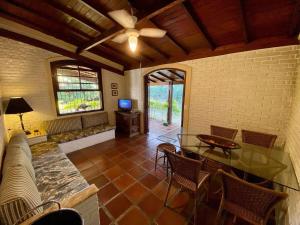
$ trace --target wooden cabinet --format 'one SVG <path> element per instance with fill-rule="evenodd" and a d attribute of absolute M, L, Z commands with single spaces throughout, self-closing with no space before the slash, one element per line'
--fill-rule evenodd
<path fill-rule="evenodd" d="M 137 135 L 140 133 L 140 112 L 124 112 L 116 111 L 116 131 L 117 135 L 124 135 L 130 137 Z"/>

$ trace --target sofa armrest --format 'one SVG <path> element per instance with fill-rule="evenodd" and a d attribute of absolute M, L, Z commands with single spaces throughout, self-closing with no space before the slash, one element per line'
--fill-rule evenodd
<path fill-rule="evenodd" d="M 64 199 L 61 203 L 61 207 L 64 208 L 73 208 L 77 205 L 84 201 L 98 192 L 99 190 L 93 183 L 92 185 L 73 195 L 68 198 Z M 21 223 L 21 225 L 29 225 L 31 224 L 42 216 L 52 211 L 58 210 L 56 206 L 53 206 L 45 210 L 41 213 L 39 213 L 35 215 Z"/>

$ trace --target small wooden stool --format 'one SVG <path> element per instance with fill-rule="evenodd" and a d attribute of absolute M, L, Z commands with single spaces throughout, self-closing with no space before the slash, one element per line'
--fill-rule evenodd
<path fill-rule="evenodd" d="M 164 150 L 166 150 L 170 151 L 174 153 L 176 153 L 176 148 L 173 144 L 167 143 L 162 143 L 157 146 L 156 154 L 155 165 L 155 170 L 156 172 L 157 164 L 158 160 L 161 158 L 165 159 L 164 160 L 164 164 L 165 164 L 166 158 L 166 154 L 165 156 Z M 164 168 L 166 168 L 166 173 L 168 177 L 168 168 L 169 170 L 168 160 L 166 163 L 166 167 L 162 166 Z M 160 152 L 163 153 L 163 156 L 158 157 L 158 153 Z"/>

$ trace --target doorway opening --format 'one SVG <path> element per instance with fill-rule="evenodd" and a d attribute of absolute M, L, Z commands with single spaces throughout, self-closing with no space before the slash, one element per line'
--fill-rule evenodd
<path fill-rule="evenodd" d="M 176 134 L 180 133 L 183 125 L 183 109 L 184 103 L 185 81 L 185 72 L 181 70 L 175 69 L 162 69 L 154 71 L 144 76 L 145 82 L 145 123 L 144 125 L 146 133 L 153 137 L 161 137 L 168 138 L 172 137 L 176 139 Z"/>

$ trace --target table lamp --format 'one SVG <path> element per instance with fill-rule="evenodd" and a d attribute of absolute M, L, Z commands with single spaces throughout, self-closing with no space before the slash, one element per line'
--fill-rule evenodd
<path fill-rule="evenodd" d="M 21 97 L 11 97 L 9 101 L 5 114 L 19 114 L 21 125 L 22 129 L 27 135 L 31 133 L 30 131 L 26 130 L 25 130 L 23 122 L 23 113 L 29 112 L 33 111 L 33 110 L 27 102 Z"/>

